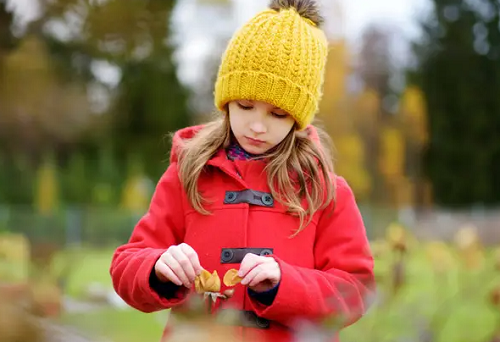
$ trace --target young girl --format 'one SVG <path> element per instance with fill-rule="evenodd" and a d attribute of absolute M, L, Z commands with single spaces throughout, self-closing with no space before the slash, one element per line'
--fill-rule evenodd
<path fill-rule="evenodd" d="M 334 174 L 327 144 L 320 142 L 320 131 L 311 125 L 320 100 L 328 46 L 324 33 L 319 27 L 321 20 L 313 0 L 272 0 L 270 7 L 246 23 L 232 38 L 222 59 L 215 88 L 215 102 L 221 114 L 219 119 L 209 124 L 180 130 L 174 134 L 170 165 L 158 183 L 148 211 L 135 227 L 129 242 L 115 250 L 110 270 L 115 290 L 131 306 L 146 313 L 170 308 L 174 311 L 192 295 L 197 295 L 194 290 L 195 279 L 203 270 L 223 276 L 229 269 L 236 269 L 242 279 L 229 299 L 216 301 L 212 308 L 214 314 L 230 308 L 239 312 L 241 337 L 249 341 L 271 340 L 275 342 L 292 340 L 299 321 L 318 322 L 331 318 L 343 318 L 343 327 L 356 322 L 367 309 L 366 298 L 374 289 L 373 261 L 361 216 L 351 189 L 344 179 Z M 223 283 L 220 293 L 228 289 Z"/>

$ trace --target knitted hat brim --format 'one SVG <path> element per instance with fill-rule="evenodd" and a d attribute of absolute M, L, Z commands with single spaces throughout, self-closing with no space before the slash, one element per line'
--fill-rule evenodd
<path fill-rule="evenodd" d="M 312 122 L 310 122 L 317 110 L 317 94 L 311 94 L 305 87 L 295 84 L 290 80 L 268 72 L 248 71 L 237 71 L 220 76 L 217 80 L 215 87 L 215 106 L 222 111 L 229 102 L 237 100 L 249 100 L 266 102 L 283 110 L 290 114 L 296 120 L 299 131 L 304 129 Z"/>

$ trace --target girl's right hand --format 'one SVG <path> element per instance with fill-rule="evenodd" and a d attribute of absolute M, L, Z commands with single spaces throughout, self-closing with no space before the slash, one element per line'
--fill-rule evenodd
<path fill-rule="evenodd" d="M 179 286 L 183 285 L 188 288 L 191 288 L 196 276 L 200 274 L 203 269 L 200 264 L 198 256 L 192 247 L 184 243 L 169 247 L 167 251 L 163 253 L 156 263 L 154 268 L 156 275 L 160 281 L 165 282 L 169 281 Z"/>

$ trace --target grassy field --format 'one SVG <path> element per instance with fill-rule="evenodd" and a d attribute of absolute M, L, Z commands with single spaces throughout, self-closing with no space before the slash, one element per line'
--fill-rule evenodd
<path fill-rule="evenodd" d="M 158 314 L 146 314 L 135 311 L 131 309 L 123 310 L 119 310 L 108 308 L 86 313 L 65 314 L 61 319 L 62 323 L 76 327 L 81 331 L 109 341 L 124 342 L 135 342 L 139 341 L 150 342 L 157 342 L 160 340 L 162 331 L 166 316 Z"/>
<path fill-rule="evenodd" d="M 134 342 L 132 341 L 156 342 L 160 339 L 163 327 L 167 317 L 166 313 L 145 314 L 132 309 L 123 309 L 104 308 L 84 313 L 65 313 L 61 318 L 62 323 L 77 327 L 81 331 L 113 341 Z M 89 286 L 94 283 L 112 290 L 111 278 L 108 272 L 113 250 L 109 249 L 103 249 L 97 250 L 85 249 L 61 255 L 63 260 L 70 258 L 76 262 L 74 269 L 70 274 L 67 285 L 67 295 L 84 300 Z"/>
<path fill-rule="evenodd" d="M 342 332 L 342 342 L 428 341 L 437 342 L 490 342 L 494 334 L 500 327 L 499 309 L 494 307 L 489 299 L 492 289 L 500 287 L 500 270 L 497 270 L 496 257 L 491 250 L 484 250 L 475 244 L 453 248 L 440 244 L 423 244 L 406 242 L 406 252 L 402 259 L 397 259 L 399 255 L 393 242 L 374 243 L 374 250 L 376 254 L 376 271 L 380 293 L 371 309 L 362 320 Z M 165 314 L 144 314 L 131 310 L 122 310 L 107 309 L 83 314 L 64 314 L 62 321 L 80 328 L 85 331 L 90 331 L 114 341 L 158 341 L 166 318 Z M 89 283 L 98 283 L 111 287 L 108 271 L 111 254 L 110 250 L 86 251 L 81 257 L 69 280 L 69 294 L 80 297 Z M 394 279 L 401 279 L 398 284 L 394 286 Z M 396 263 L 402 272 L 396 270 Z"/>

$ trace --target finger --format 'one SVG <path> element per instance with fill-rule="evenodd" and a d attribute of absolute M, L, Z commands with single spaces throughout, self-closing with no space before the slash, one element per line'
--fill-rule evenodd
<path fill-rule="evenodd" d="M 274 284 L 276 281 L 275 277 L 276 278 L 273 274 L 272 270 L 267 269 L 263 269 L 263 270 L 256 274 L 254 278 L 249 282 L 248 287 L 253 287 L 261 283 L 261 282 L 268 281 L 272 282 Z"/>
<path fill-rule="evenodd" d="M 188 278 L 189 282 L 194 282 L 194 280 L 196 276 L 195 271 L 191 263 L 191 261 L 184 253 L 181 248 L 177 249 L 173 250 L 172 249 L 171 254 L 176 260 L 182 268 L 184 272 Z"/>
<path fill-rule="evenodd" d="M 269 281 L 274 284 L 278 283 L 280 278 L 280 270 L 277 266 L 270 264 L 264 264 L 254 268 L 257 269 L 257 274 L 253 278 L 253 279 L 248 282 L 248 287 L 253 287 L 265 281 Z"/>
<path fill-rule="evenodd" d="M 162 262 L 158 262 L 156 267 L 157 267 L 158 274 L 159 273 L 167 279 L 173 283 L 179 286 L 183 286 L 182 282 L 166 264 Z"/>
<path fill-rule="evenodd" d="M 260 264 L 264 263 L 266 258 L 258 256 L 252 253 L 247 253 L 249 254 L 246 254 L 242 261 L 238 272 L 238 276 L 244 278 L 252 269 Z"/>
<path fill-rule="evenodd" d="M 241 283 L 242 285 L 246 285 L 253 281 L 254 278 L 261 272 L 262 272 L 263 266 L 261 265 L 257 265 L 247 273 L 245 277 L 242 279 Z"/>
<path fill-rule="evenodd" d="M 196 275 L 199 275 L 203 269 L 200 263 L 198 255 L 194 249 L 190 246 L 188 244 L 182 243 L 180 247 L 184 253 L 189 259 L 190 260 L 193 267 Z"/>
<path fill-rule="evenodd" d="M 164 255 L 164 259 L 163 259 L 165 263 L 181 281 L 183 285 L 189 288 L 191 287 L 191 284 L 186 274 L 185 273 L 183 268 L 179 263 L 171 254 L 168 253 Z"/>
<path fill-rule="evenodd" d="M 248 253 L 241 261 L 240 268 L 238 271 L 238 275 L 242 278 L 244 278 L 247 274 L 249 272 L 256 266 L 259 264 L 259 257 L 254 254 L 250 253 Z"/>

